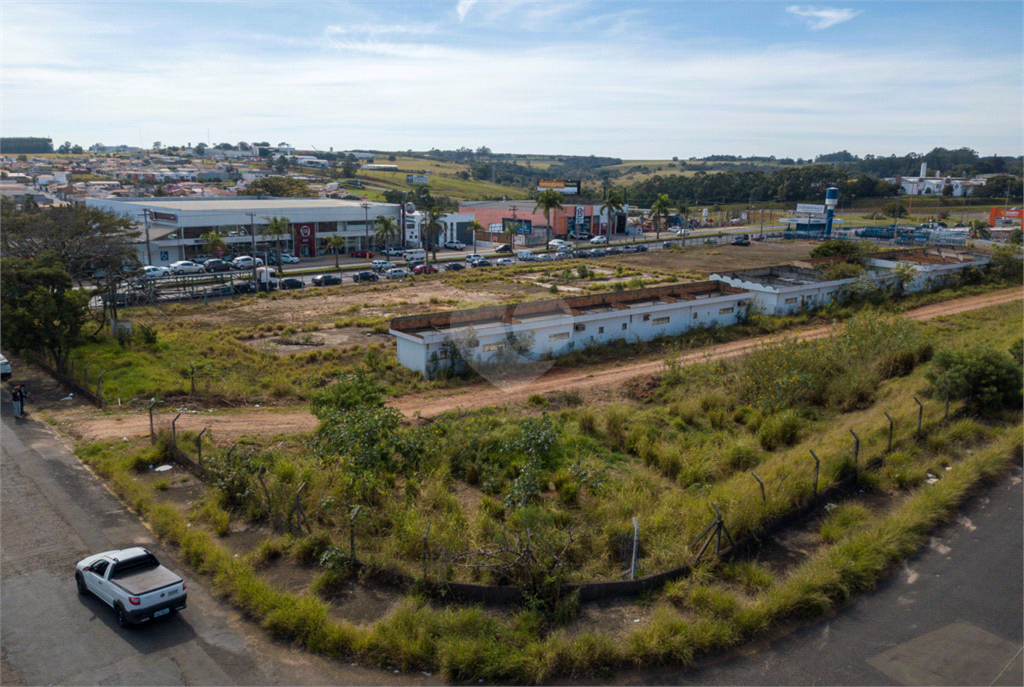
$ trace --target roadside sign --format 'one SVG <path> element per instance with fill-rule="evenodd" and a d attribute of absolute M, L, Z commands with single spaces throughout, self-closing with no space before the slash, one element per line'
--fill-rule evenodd
<path fill-rule="evenodd" d="M 169 251 L 163 250 L 164 251 L 160 251 L 160 261 L 163 262 L 168 262 L 169 260 Z"/>
<path fill-rule="evenodd" d="M 797 205 L 796 212 L 801 213 L 808 213 L 825 214 L 825 205 L 806 204 L 798 203 Z"/>

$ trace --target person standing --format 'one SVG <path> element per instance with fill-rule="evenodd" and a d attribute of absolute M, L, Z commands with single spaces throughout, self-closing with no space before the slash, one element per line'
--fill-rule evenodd
<path fill-rule="evenodd" d="M 25 399 L 27 395 L 23 384 L 18 384 L 12 392 L 12 397 L 14 408 L 14 417 L 25 417 L 24 406 Z"/>

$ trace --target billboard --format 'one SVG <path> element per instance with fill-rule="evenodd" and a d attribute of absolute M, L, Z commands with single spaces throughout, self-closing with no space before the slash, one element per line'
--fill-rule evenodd
<path fill-rule="evenodd" d="M 488 225 L 488 233 L 502 233 L 505 231 L 502 223 L 492 223 Z"/>
<path fill-rule="evenodd" d="M 825 213 L 825 205 L 807 204 L 798 203 L 797 205 L 796 212 L 800 213 L 823 214 Z"/>
<path fill-rule="evenodd" d="M 540 191 L 553 190 L 565 194 L 578 194 L 581 184 L 580 180 L 539 180 L 537 190 Z"/>
<path fill-rule="evenodd" d="M 408 174 L 406 179 L 407 183 L 426 184 L 430 183 L 427 175 Z"/>
<path fill-rule="evenodd" d="M 502 223 L 504 232 L 524 235 L 528 235 L 532 234 L 532 220 L 504 218 Z"/>

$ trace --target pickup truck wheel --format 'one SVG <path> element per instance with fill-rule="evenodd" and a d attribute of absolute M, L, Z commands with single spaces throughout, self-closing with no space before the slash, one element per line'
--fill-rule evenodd
<path fill-rule="evenodd" d="M 76 573 L 75 579 L 79 595 L 89 596 L 89 591 L 87 587 L 81 574 Z"/>
<path fill-rule="evenodd" d="M 119 605 L 115 607 L 115 612 L 118 625 L 122 628 L 128 628 L 130 624 L 128 617 L 126 613 L 122 607 Z"/>

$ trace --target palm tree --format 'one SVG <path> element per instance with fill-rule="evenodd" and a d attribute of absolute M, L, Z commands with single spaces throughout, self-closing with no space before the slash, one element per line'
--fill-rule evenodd
<path fill-rule="evenodd" d="M 436 255 L 437 244 L 442 226 L 441 219 L 444 213 L 437 207 L 435 206 L 428 209 L 426 219 L 423 226 L 424 239 L 429 249 L 432 249 L 435 263 L 437 259 Z M 429 259 L 427 262 L 427 272 L 429 272 Z"/>
<path fill-rule="evenodd" d="M 610 189 L 606 192 L 604 202 L 601 207 L 601 211 L 607 214 L 609 219 L 609 236 L 612 232 L 613 224 L 613 217 L 623 210 L 623 195 L 621 190 L 617 189 Z"/>
<path fill-rule="evenodd" d="M 672 204 L 667 194 L 659 194 L 657 198 L 652 205 L 650 209 L 649 215 L 652 219 L 654 223 L 656 232 L 656 239 L 660 238 L 660 227 L 662 219 L 668 216 L 671 208 Z"/>
<path fill-rule="evenodd" d="M 213 231 L 208 231 L 200 236 L 208 250 L 216 251 L 220 250 L 222 254 L 227 248 L 227 244 L 217 232 Z"/>
<path fill-rule="evenodd" d="M 970 230 L 970 239 L 987 239 L 991 238 L 991 232 L 985 220 L 972 220 Z"/>
<path fill-rule="evenodd" d="M 688 220 L 688 216 L 690 209 L 685 200 L 679 200 L 675 205 L 676 210 L 684 220 L 684 221 Z"/>
<path fill-rule="evenodd" d="M 282 235 L 286 235 L 290 233 L 290 220 L 286 217 L 280 218 L 276 217 L 269 218 L 266 233 L 275 237 L 277 248 L 277 254 L 278 270 L 280 274 L 284 273 L 282 260 L 281 259 L 280 240 Z"/>
<path fill-rule="evenodd" d="M 346 241 L 344 237 L 337 234 L 333 234 L 327 238 L 326 243 L 327 247 L 333 250 L 335 256 L 336 268 L 340 273 L 339 256 L 339 249 L 344 248 L 346 244 Z"/>
<path fill-rule="evenodd" d="M 553 228 L 551 227 L 550 216 L 551 211 L 556 209 L 560 210 L 563 208 L 562 201 L 562 194 L 552 189 L 548 189 L 539 193 L 533 212 L 542 211 L 548 225 L 548 231 L 546 237 L 546 249 L 548 249 Z"/>
<path fill-rule="evenodd" d="M 484 231 L 484 227 L 475 219 L 469 224 L 468 229 L 472 232 L 473 238 L 473 246 L 474 254 L 476 253 L 477 233 L 479 230 L 480 232 Z"/>
<path fill-rule="evenodd" d="M 378 241 L 383 241 L 387 252 L 390 248 L 393 241 L 397 241 L 400 237 L 397 224 L 394 218 L 381 215 L 376 216 L 376 229 L 374 235 Z"/>

